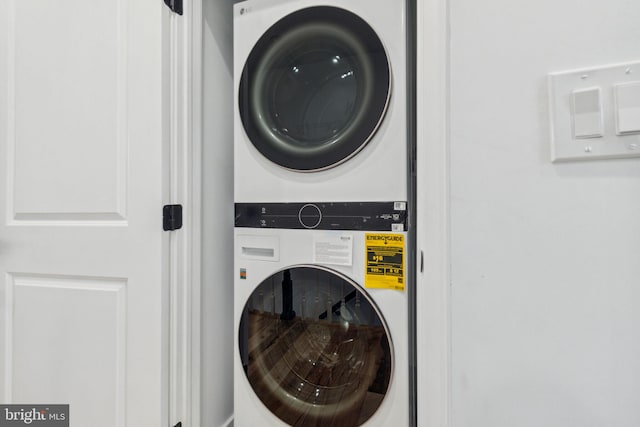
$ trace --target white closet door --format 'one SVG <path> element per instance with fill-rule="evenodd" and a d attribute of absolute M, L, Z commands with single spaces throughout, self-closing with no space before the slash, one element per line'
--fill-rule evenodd
<path fill-rule="evenodd" d="M 0 9 L 0 403 L 69 403 L 71 427 L 167 426 L 167 284 L 168 234 L 162 231 L 162 207 L 168 167 L 163 152 L 167 140 L 163 120 L 163 33 L 168 12 L 161 0 L 5 0 Z"/>

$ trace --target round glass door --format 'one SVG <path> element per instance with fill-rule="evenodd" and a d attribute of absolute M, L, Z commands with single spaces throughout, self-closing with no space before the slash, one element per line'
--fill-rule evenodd
<path fill-rule="evenodd" d="M 393 368 L 393 354 L 387 328 L 376 306 L 356 284 L 337 272 L 316 266 L 296 266 L 274 274 L 259 285 L 246 303 L 240 325 L 239 338 L 240 352 L 248 381 L 256 394 L 267 408 L 285 423 L 295 426 L 323 425 L 340 426 L 359 426 L 368 420 L 380 406 L 388 390 Z"/>
<path fill-rule="evenodd" d="M 244 128 L 253 145 L 268 159 L 286 168 L 301 171 L 321 170 L 334 166 L 346 160 L 362 149 L 375 132 L 384 115 L 390 94 L 390 76 L 389 65 L 383 45 L 372 28 L 357 15 L 340 8 L 323 6 L 303 9 L 286 16 L 267 30 L 251 51 L 241 77 L 239 97 L 239 110 Z"/>

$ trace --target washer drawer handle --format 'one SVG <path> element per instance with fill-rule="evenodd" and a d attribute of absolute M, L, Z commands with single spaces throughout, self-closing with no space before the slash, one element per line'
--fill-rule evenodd
<path fill-rule="evenodd" d="M 246 247 L 242 246 L 242 255 L 247 256 L 254 257 L 273 258 L 275 255 L 275 251 L 273 248 L 251 247 Z"/>

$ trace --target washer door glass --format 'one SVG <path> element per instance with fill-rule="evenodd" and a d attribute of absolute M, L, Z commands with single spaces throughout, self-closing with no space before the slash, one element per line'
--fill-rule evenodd
<path fill-rule="evenodd" d="M 337 272 L 316 266 L 297 266 L 274 274 L 257 287 L 246 304 L 240 324 L 239 345 L 246 376 L 255 393 L 271 412 L 287 424 L 297 426 L 321 425 L 358 426 L 367 421 L 380 406 L 387 392 L 393 368 L 393 359 L 387 327 L 374 304 L 360 287 Z"/>
<path fill-rule="evenodd" d="M 322 6 L 303 9 L 286 16 L 268 29 L 253 48 L 244 67 L 239 90 L 239 111 L 245 131 L 255 147 L 270 160 L 288 169 L 310 171 L 332 167 L 348 159 L 360 150 L 374 134 L 384 115 L 390 95 L 390 76 L 389 65 L 383 45 L 372 28 L 357 15 L 339 8 Z"/>

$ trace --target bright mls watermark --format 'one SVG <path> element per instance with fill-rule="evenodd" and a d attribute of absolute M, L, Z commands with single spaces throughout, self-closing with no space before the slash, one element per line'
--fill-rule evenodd
<path fill-rule="evenodd" d="M 19 426 L 48 427 L 69 427 L 69 404 L 46 405 L 40 404 L 20 404 L 0 405 L 0 427 L 15 427 Z"/>

